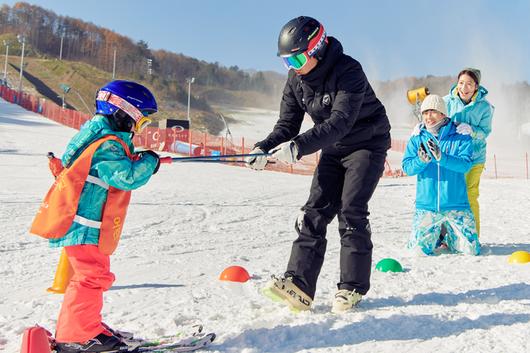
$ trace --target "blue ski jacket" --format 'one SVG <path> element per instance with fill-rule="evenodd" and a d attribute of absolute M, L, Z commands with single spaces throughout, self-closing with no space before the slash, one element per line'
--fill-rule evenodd
<path fill-rule="evenodd" d="M 470 128 L 464 129 L 469 131 L 461 133 L 457 132 L 456 126 L 453 122 L 449 122 L 440 129 L 438 138 L 429 133 L 422 122 L 419 126 L 419 134 L 413 135 L 408 142 L 402 162 L 402 168 L 407 175 L 417 175 L 416 200 L 416 208 L 437 212 L 449 210 L 462 210 L 470 208 L 464 174 L 471 168 L 472 139 L 469 133 Z M 430 152 L 427 146 L 428 139 L 433 139 L 440 148 L 441 152 L 441 159 L 437 162 Z M 431 162 L 425 163 L 419 157 L 417 153 L 421 142 L 431 157 Z"/>
<path fill-rule="evenodd" d="M 458 95 L 456 84 L 447 96 L 443 97 L 447 105 L 448 115 L 455 124 L 465 123 L 471 126 L 473 130 L 472 136 L 473 138 L 473 145 L 472 164 L 482 164 L 486 162 L 486 139 L 491 132 L 492 128 L 492 119 L 494 108 L 486 99 L 488 92 L 484 87 L 480 86 L 470 103 L 466 105 Z"/>
<path fill-rule="evenodd" d="M 128 157 L 121 144 L 115 141 L 106 141 L 94 152 L 89 174 L 116 188 L 127 191 L 135 189 L 147 183 L 154 171 L 158 162 L 154 156 L 146 153 L 140 154 L 138 160 L 132 160 Z M 80 130 L 70 141 L 62 158 L 63 166 L 68 168 L 90 144 L 107 135 L 115 135 L 125 142 L 133 153 L 132 134 L 112 130 L 106 116 L 96 115 L 82 126 Z M 103 207 L 107 197 L 107 189 L 94 183 L 85 183 L 79 201 L 77 215 L 93 221 L 101 221 Z M 91 227 L 74 222 L 63 238 L 49 240 L 51 247 L 56 247 L 86 244 L 97 245 L 99 240 L 99 229 Z"/>

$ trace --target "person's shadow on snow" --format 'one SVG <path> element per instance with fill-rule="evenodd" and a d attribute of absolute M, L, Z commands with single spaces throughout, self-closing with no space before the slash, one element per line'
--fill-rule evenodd
<path fill-rule="evenodd" d="M 226 339 L 217 349 L 229 352 L 236 346 L 239 352 L 243 347 L 248 349 L 254 348 L 256 352 L 292 352 L 304 349 L 310 350 L 318 348 L 339 347 L 345 345 L 352 345 L 370 341 L 384 341 L 427 340 L 452 336 L 457 336 L 468 330 L 487 330 L 496 326 L 506 326 L 530 322 L 530 314 L 517 314 L 495 313 L 496 314 L 483 315 L 473 319 L 466 317 L 455 320 L 445 319 L 437 315 L 393 315 L 387 318 L 378 318 L 371 316 L 360 317 L 358 321 L 336 328 L 335 323 L 345 320 L 334 318 L 317 323 L 295 326 L 280 325 L 273 328 L 249 329 L 234 337 Z"/>
<path fill-rule="evenodd" d="M 481 245 L 481 256 L 506 256 L 511 254 L 516 251 L 525 251 L 530 252 L 530 244 L 520 243 L 516 243 L 498 244 L 492 243 L 490 244 L 486 243 Z"/>
<path fill-rule="evenodd" d="M 522 283 L 516 283 L 508 285 L 486 289 L 478 289 L 460 293 L 434 292 L 415 295 L 411 300 L 404 300 L 399 297 L 393 297 L 370 299 L 363 300 L 361 310 L 368 310 L 385 307 L 393 307 L 415 305 L 437 305 L 454 306 L 465 303 L 469 304 L 478 303 L 496 304 L 501 301 L 510 300 L 526 300 L 530 299 L 530 284 Z"/>
<path fill-rule="evenodd" d="M 234 337 L 228 338 L 217 348 L 223 351 L 229 352 L 235 347 L 255 348 L 258 352 L 291 352 L 303 349 L 335 347 L 345 345 L 353 345 L 368 341 L 407 340 L 426 340 L 458 335 L 466 331 L 478 329 L 487 330 L 496 326 L 506 326 L 530 322 L 530 314 L 498 313 L 479 316 L 473 319 L 466 317 L 455 320 L 447 319 L 437 313 L 432 315 L 393 315 L 387 318 L 378 318 L 371 315 L 352 316 L 350 321 L 357 321 L 337 328 L 336 325 L 344 322 L 344 316 L 330 318 L 317 323 L 295 326 L 287 326 L 283 325 L 272 328 L 249 329 Z M 499 287 L 481 290 L 472 290 L 460 293 L 429 293 L 415 295 L 411 300 L 406 300 L 396 297 L 363 300 L 359 309 L 356 313 L 384 307 L 399 307 L 419 305 L 434 305 L 455 306 L 462 303 L 480 303 L 495 304 L 501 301 L 518 300 L 530 300 L 530 285 L 525 283 L 518 283 Z M 319 305 L 313 309 L 318 314 L 324 314 L 329 312 L 329 306 Z"/>
<path fill-rule="evenodd" d="M 147 288 L 169 288 L 180 287 L 184 287 L 184 285 L 178 284 L 166 284 L 148 283 L 144 283 L 142 284 L 121 285 L 112 286 L 109 290 L 111 291 L 114 290 L 132 289 Z"/>

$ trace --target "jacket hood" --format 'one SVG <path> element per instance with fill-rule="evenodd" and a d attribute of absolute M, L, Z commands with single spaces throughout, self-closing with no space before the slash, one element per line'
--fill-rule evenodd
<path fill-rule="evenodd" d="M 479 87 L 477 91 L 471 100 L 472 102 L 485 100 L 488 93 L 488 90 L 484 87 L 479 85 Z M 458 97 L 457 85 L 456 83 L 455 85 L 453 85 L 449 92 L 449 95 L 451 99 L 460 99 L 459 95 Z"/>
<path fill-rule="evenodd" d="M 303 81 L 311 85 L 312 83 L 319 82 L 325 77 L 327 73 L 336 63 L 339 59 L 343 52 L 343 48 L 341 44 L 338 40 L 333 37 L 328 37 L 328 43 L 325 54 L 322 60 L 319 61 L 317 65 L 312 71 L 305 75 L 300 76 Z"/>
<path fill-rule="evenodd" d="M 102 115 L 95 115 L 92 119 L 83 124 L 80 130 L 70 141 L 62 158 L 63 165 L 69 167 L 82 152 L 85 148 L 98 139 L 108 135 L 114 135 L 118 137 L 128 144 L 131 145 L 132 134 L 127 132 L 113 131 L 107 117 Z"/>

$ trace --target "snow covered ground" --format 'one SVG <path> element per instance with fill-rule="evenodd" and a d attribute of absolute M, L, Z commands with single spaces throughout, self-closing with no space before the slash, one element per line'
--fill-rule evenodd
<path fill-rule="evenodd" d="M 415 257 L 404 250 L 411 224 L 415 189 L 414 178 L 382 179 L 371 203 L 374 250 L 374 264 L 382 258 L 391 257 L 400 261 L 405 268 L 405 273 L 391 274 L 373 271 L 372 288 L 356 311 L 340 316 L 329 313 L 338 275 L 339 243 L 335 220 L 329 227 L 327 257 L 319 280 L 314 310 L 308 313 L 294 314 L 261 296 L 258 291 L 271 274 L 279 274 L 285 269 L 294 235 L 293 223 L 308 194 L 311 177 L 270 172 L 256 172 L 243 168 L 198 163 L 164 165 L 147 186 L 134 192 L 120 247 L 112 258 L 112 268 L 117 278 L 113 288 L 105 295 L 104 320 L 112 326 L 150 337 L 171 334 L 199 321 L 219 335 L 210 352 L 462 352 L 530 352 L 530 265 L 509 265 L 506 258 L 515 250 L 530 250 L 530 184 L 522 179 L 483 179 L 481 189 L 483 254 L 477 257 L 446 255 L 435 257 Z M 0 351 L 19 353 L 23 328 L 37 323 L 53 329 L 62 298 L 44 291 L 52 282 L 60 251 L 48 249 L 46 241 L 28 234 L 29 225 L 52 180 L 45 155 L 48 150 L 61 154 L 74 131 L 0 100 L 0 276 Z M 231 265 L 244 265 L 253 278 L 242 286 L 219 281 L 220 271 Z"/>

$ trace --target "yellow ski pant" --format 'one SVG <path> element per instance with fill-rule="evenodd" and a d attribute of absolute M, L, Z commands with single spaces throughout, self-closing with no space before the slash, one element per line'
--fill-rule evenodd
<path fill-rule="evenodd" d="M 471 169 L 465 174 L 466 180 L 467 190 L 470 206 L 475 219 L 477 234 L 480 235 L 480 213 L 478 200 L 479 194 L 479 187 L 481 175 L 484 168 L 484 163 L 473 165 Z"/>

